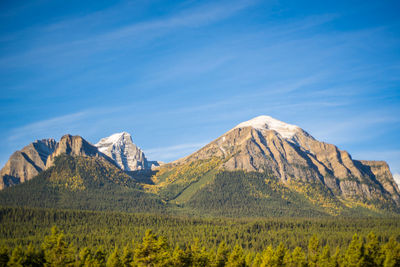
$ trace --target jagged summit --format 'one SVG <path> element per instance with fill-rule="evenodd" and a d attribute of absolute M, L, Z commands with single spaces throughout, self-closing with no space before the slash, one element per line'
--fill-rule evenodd
<path fill-rule="evenodd" d="M 13 153 L 5 165 L 0 171 L 0 190 L 6 187 L 21 183 L 31 179 L 35 176 L 40 172 L 46 168 L 46 163 L 51 154 L 55 151 L 57 143 L 53 138 L 47 139 L 37 140 L 30 144 L 26 146 L 22 149 Z"/>
<path fill-rule="evenodd" d="M 112 134 L 110 137 L 103 138 L 95 145 L 98 149 L 101 152 L 113 159 L 120 168 L 126 171 L 130 171 L 143 170 L 148 168 L 148 163 L 146 158 L 142 150 L 134 144 L 132 138 L 130 134 L 126 132 Z"/>
<path fill-rule="evenodd" d="M 121 144 L 121 146 L 124 142 L 129 141 L 133 143 L 132 138 L 130 134 L 124 131 L 123 132 L 112 134 L 111 136 L 103 138 L 96 144 L 100 152 L 104 153 L 107 149 L 109 145 L 114 144 Z"/>
<path fill-rule="evenodd" d="M 262 115 L 241 123 L 237 125 L 234 129 L 239 128 L 248 127 L 252 127 L 258 130 L 273 130 L 279 133 L 283 138 L 290 139 L 299 131 L 302 129 L 296 125 L 292 125 L 278 120 L 270 116 L 264 115 Z"/>
<path fill-rule="evenodd" d="M 240 124 L 194 153 L 184 158 L 171 163 L 171 168 L 181 168 L 193 165 L 197 162 L 208 162 L 212 160 L 220 160 L 216 168 L 220 171 L 232 171 L 243 170 L 247 172 L 267 172 L 276 177 L 287 187 L 308 185 L 312 187 L 321 187 L 330 195 L 336 197 L 338 201 L 360 201 L 364 203 L 382 203 L 386 201 L 400 208 L 400 191 L 393 179 L 388 166 L 385 162 L 373 161 L 361 161 L 353 160 L 348 152 L 341 150 L 334 145 L 318 141 L 298 126 L 285 123 L 268 116 L 260 116 Z"/>

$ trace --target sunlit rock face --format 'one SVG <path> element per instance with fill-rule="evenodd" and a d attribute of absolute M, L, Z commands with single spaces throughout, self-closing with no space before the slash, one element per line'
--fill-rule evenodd
<path fill-rule="evenodd" d="M 114 160 L 117 165 L 123 170 L 128 171 L 144 170 L 150 167 L 146 158 L 142 150 L 133 143 L 132 138 L 130 134 L 126 132 L 117 133 L 110 136 L 102 139 L 95 145 L 98 149 L 98 150 Z"/>
<path fill-rule="evenodd" d="M 361 201 L 370 200 L 380 201 L 384 198 L 390 198 L 400 206 L 400 191 L 391 174 L 388 165 L 381 161 L 361 161 L 353 160 L 348 152 L 341 150 L 334 145 L 318 141 L 298 126 L 285 123 L 268 116 L 260 116 L 245 122 L 241 123 L 223 135 L 196 152 L 184 158 L 171 163 L 173 165 L 185 164 L 196 161 L 216 157 L 223 159 L 220 169 L 231 171 L 240 170 L 261 172 L 268 171 L 285 183 L 292 181 L 299 181 L 307 183 L 317 183 L 327 187 L 335 195 L 345 199 Z"/>
<path fill-rule="evenodd" d="M 35 176 L 46 167 L 46 163 L 48 158 L 54 151 L 56 147 L 57 142 L 53 139 L 44 139 L 42 140 L 37 140 L 23 148 L 22 150 L 17 151 L 12 154 L 7 162 L 0 172 L 0 189 L 20 183 L 29 180 Z"/>

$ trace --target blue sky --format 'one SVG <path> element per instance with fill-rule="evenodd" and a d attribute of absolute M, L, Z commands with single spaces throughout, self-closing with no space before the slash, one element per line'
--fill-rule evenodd
<path fill-rule="evenodd" d="M 12 152 L 37 139 L 52 137 L 58 139 L 65 133 L 81 135 L 92 143 L 115 132 L 128 131 L 150 159 L 168 161 L 187 155 L 221 135 L 241 122 L 264 113 L 286 122 L 298 125 L 320 140 L 337 145 L 351 154 L 355 159 L 386 160 L 394 173 L 400 173 L 400 7 L 399 1 L 134 1 L 42 1 L 0 1 L 0 143 L 0 164 L 4 164 Z"/>

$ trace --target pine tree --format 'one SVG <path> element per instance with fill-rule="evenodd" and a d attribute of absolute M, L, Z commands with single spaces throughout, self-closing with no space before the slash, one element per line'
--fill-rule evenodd
<path fill-rule="evenodd" d="M 1 247 L 0 245 L 0 266 L 6 266 L 9 260 L 9 251 L 7 247 L 2 245 Z"/>
<path fill-rule="evenodd" d="M 353 238 L 346 251 L 344 261 L 345 265 L 351 267 L 357 267 L 364 266 L 364 248 L 363 243 L 361 238 L 359 238 L 357 234 L 354 234 Z"/>
<path fill-rule="evenodd" d="M 314 235 L 310 238 L 308 246 L 308 263 L 310 267 L 314 267 L 317 266 L 317 262 L 319 257 L 320 251 L 320 242 L 317 236 L 315 235 Z"/>
<path fill-rule="evenodd" d="M 154 266 L 161 265 L 165 263 L 169 260 L 169 246 L 164 237 L 157 237 L 151 230 L 147 230 L 143 239 L 143 243 L 139 244 L 135 251 L 134 256 L 135 254 L 134 260 L 136 263 L 141 264 L 147 266 Z"/>
<path fill-rule="evenodd" d="M 25 254 L 23 266 L 37 267 L 45 265 L 44 264 L 44 255 L 42 250 L 37 251 L 33 246 L 31 243 L 30 243 L 27 248 Z"/>
<path fill-rule="evenodd" d="M 307 263 L 305 254 L 302 248 L 300 247 L 296 247 L 290 255 L 286 261 L 286 264 L 291 267 L 303 267 L 307 266 Z"/>
<path fill-rule="evenodd" d="M 272 260 L 272 266 L 278 266 L 276 267 L 284 266 L 284 261 L 286 253 L 286 249 L 283 243 L 280 243 L 278 247 L 276 249 L 273 255 Z"/>
<path fill-rule="evenodd" d="M 245 257 L 245 260 L 246 266 L 252 266 L 252 265 L 254 261 L 255 257 L 254 253 L 250 252 L 248 252 Z"/>
<path fill-rule="evenodd" d="M 65 240 L 65 236 L 58 228 L 54 226 L 51 230 L 51 235 L 45 237 L 44 241 L 42 244 L 42 248 L 44 252 L 44 256 L 46 263 L 51 266 L 72 266 L 75 260 L 74 253 L 74 249 L 72 245 L 68 244 Z"/>
<path fill-rule="evenodd" d="M 245 258 L 242 247 L 238 245 L 236 245 L 230 254 L 228 260 L 226 264 L 227 267 L 245 267 L 246 265 Z"/>
<path fill-rule="evenodd" d="M 215 266 L 218 267 L 224 267 L 228 259 L 230 249 L 229 248 L 223 240 L 219 245 L 217 251 L 215 262 Z"/>
<path fill-rule="evenodd" d="M 367 242 L 365 246 L 365 255 L 364 266 L 366 267 L 370 267 L 381 266 L 383 257 L 381 252 L 379 242 L 376 236 L 373 232 L 370 232 L 367 238 Z"/>
<path fill-rule="evenodd" d="M 176 246 L 172 254 L 171 265 L 174 266 L 179 267 L 190 266 L 191 262 L 191 260 L 189 256 L 183 250 L 178 247 L 180 246 Z"/>
<path fill-rule="evenodd" d="M 15 247 L 12 252 L 8 263 L 7 266 L 12 267 L 22 267 L 25 260 L 25 257 L 24 252 L 21 246 L 20 245 L 16 247 Z"/>
<path fill-rule="evenodd" d="M 210 264 L 210 260 L 211 256 L 204 247 L 200 248 L 198 239 L 195 239 L 188 252 L 191 256 L 192 266 L 209 266 Z"/>
<path fill-rule="evenodd" d="M 90 265 L 90 264 L 92 261 L 92 257 L 90 249 L 86 247 L 85 247 L 80 250 L 77 263 L 77 266 L 81 267 Z"/>
<path fill-rule="evenodd" d="M 332 260 L 333 266 L 334 266 L 338 267 L 344 265 L 342 264 L 344 260 L 343 259 L 343 254 L 342 256 L 341 251 L 339 247 L 337 247 L 334 254 L 333 253 Z"/>
<path fill-rule="evenodd" d="M 99 246 L 95 252 L 92 257 L 91 264 L 94 266 L 106 266 L 106 254 L 101 246 L 100 248 Z"/>
<path fill-rule="evenodd" d="M 120 258 L 118 249 L 119 248 L 115 247 L 113 252 L 112 253 L 108 258 L 106 265 L 108 267 L 121 267 L 123 266 Z"/>
<path fill-rule="evenodd" d="M 251 266 L 253 267 L 257 267 L 262 265 L 262 257 L 260 253 L 257 253 L 253 260 L 253 264 Z"/>
<path fill-rule="evenodd" d="M 318 262 L 318 266 L 335 267 L 335 264 L 333 259 L 331 258 L 330 249 L 329 245 L 326 245 L 323 249 L 320 255 L 319 256 Z"/>
<path fill-rule="evenodd" d="M 384 247 L 385 255 L 385 259 L 383 263 L 383 266 L 386 267 L 395 267 L 400 266 L 400 245 L 392 236 Z"/>
<path fill-rule="evenodd" d="M 259 266 L 263 267 L 272 266 L 273 262 L 274 250 L 272 247 L 273 246 L 268 246 L 266 250 L 262 253 L 261 260 L 261 265 Z"/>
<path fill-rule="evenodd" d="M 130 267 L 133 261 L 134 253 L 133 249 L 133 245 L 127 244 L 124 248 L 121 256 L 121 260 L 122 266 L 126 267 Z"/>

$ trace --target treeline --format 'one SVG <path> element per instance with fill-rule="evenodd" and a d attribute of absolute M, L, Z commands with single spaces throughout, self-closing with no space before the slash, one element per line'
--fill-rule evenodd
<path fill-rule="evenodd" d="M 198 241 L 194 240 L 186 247 L 180 247 L 169 243 L 165 237 L 154 234 L 151 230 L 147 230 L 141 242 L 130 242 L 122 248 L 116 247 L 108 253 L 100 247 L 95 249 L 85 247 L 78 249 L 66 240 L 65 235 L 56 227 L 52 227 L 50 235 L 45 237 L 39 249 L 35 249 L 31 244 L 26 247 L 18 246 L 11 251 L 4 247 L 0 247 L 0 266 L 104 266 L 111 267 L 134 266 L 237 266 L 330 266 L 382 266 L 389 267 L 400 266 L 400 244 L 392 238 L 387 243 L 381 243 L 374 233 L 370 233 L 365 241 L 356 234 L 352 238 L 350 244 L 344 248 L 336 248 L 333 252 L 329 245 L 322 246 L 320 240 L 315 236 L 311 237 L 306 248 L 297 247 L 290 251 L 282 242 L 277 247 L 267 246 L 262 252 L 256 253 L 245 251 L 240 245 L 228 246 L 225 242 L 221 242 L 216 250 L 200 246 Z"/>
<path fill-rule="evenodd" d="M 66 232 L 67 241 L 73 243 L 79 248 L 85 247 L 92 248 L 102 247 L 107 251 L 111 251 L 114 246 L 121 247 L 132 240 L 139 242 L 147 229 L 152 229 L 157 234 L 165 237 L 169 243 L 185 247 L 197 238 L 200 245 L 215 250 L 222 241 L 233 248 L 237 243 L 247 251 L 260 252 L 270 245 L 277 247 L 281 241 L 291 250 L 298 246 L 306 249 L 310 238 L 315 234 L 319 239 L 322 246 L 328 245 L 332 248 L 348 246 L 352 239 L 353 234 L 357 233 L 361 236 L 367 236 L 370 231 L 374 232 L 380 242 L 385 243 L 391 237 L 400 242 L 400 222 L 399 217 L 389 218 L 310 218 L 240 219 L 214 218 L 197 218 L 170 216 L 159 214 L 137 214 L 114 212 L 102 212 L 24 208 L 0 208 L 0 245 L 4 245 L 12 249 L 19 245 L 26 246 L 31 243 L 35 248 L 39 248 L 43 239 L 53 225 L 57 225 Z"/>

